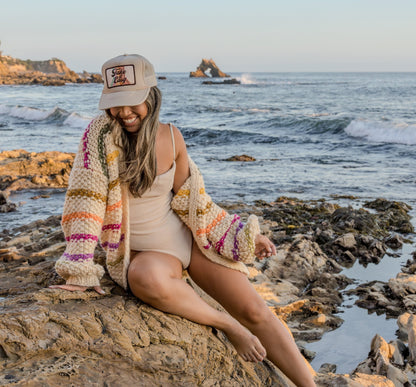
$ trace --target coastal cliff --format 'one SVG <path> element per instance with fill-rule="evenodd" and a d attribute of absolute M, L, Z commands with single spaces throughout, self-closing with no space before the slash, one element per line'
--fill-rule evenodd
<path fill-rule="evenodd" d="M 98 74 L 90 74 L 86 72 L 78 74 L 67 67 L 64 61 L 56 58 L 42 61 L 22 60 L 8 56 L 0 55 L 0 84 L 39 84 L 47 86 L 60 86 L 66 83 L 102 83 L 102 77 Z"/>
<path fill-rule="evenodd" d="M 65 239 L 60 227 L 60 216 L 53 216 L 19 227 L 11 227 L 0 232 L 0 305 L 3 317 L 0 321 L 0 385 L 28 386 L 83 385 L 95 383 L 99 385 L 138 384 L 144 385 L 259 386 L 292 386 L 279 370 L 267 361 L 255 365 L 241 361 L 232 346 L 221 332 L 154 309 L 126 292 L 105 275 L 101 284 L 107 293 L 104 297 L 92 291 L 74 292 L 46 288 L 64 281 L 54 272 L 54 264 L 64 251 Z M 316 354 L 306 349 L 306 344 L 320 339 L 324 333 L 335 329 L 343 323 L 336 313 L 342 301 L 342 290 L 354 282 L 339 272 L 356 261 L 364 264 L 380 262 L 388 248 L 397 249 L 403 244 L 403 235 L 415 233 L 408 214 L 411 208 L 404 203 L 378 199 L 365 203 L 365 208 L 342 207 L 322 200 L 310 201 L 281 197 L 272 202 L 258 201 L 251 205 L 241 203 L 220 205 L 245 219 L 250 212 L 259 216 L 263 233 L 270 237 L 277 246 L 277 255 L 249 267 L 251 282 L 270 308 L 290 329 L 304 356 L 310 360 Z M 368 339 L 369 355 L 350 375 L 336 374 L 336 366 L 324 364 L 315 376 L 318 386 L 407 386 L 416 376 L 416 320 L 415 287 L 416 257 L 415 253 L 396 278 L 386 283 L 369 283 L 356 289 L 362 307 L 397 318 L 401 338 L 388 343 L 379 335 Z M 33 180 L 36 176 L 36 187 L 65 187 L 74 155 L 57 152 L 31 153 L 20 150 L 0 153 L 1 188 L 6 192 L 34 187 Z M 219 307 L 185 276 L 185 280 L 208 302 Z M 95 260 L 104 265 L 104 252 L 98 247 Z"/>

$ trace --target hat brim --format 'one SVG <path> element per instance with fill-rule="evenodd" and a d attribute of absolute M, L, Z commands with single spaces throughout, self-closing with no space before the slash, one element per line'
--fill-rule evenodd
<path fill-rule="evenodd" d="M 130 91 L 123 91 L 108 93 L 109 94 L 103 93 L 101 96 L 98 106 L 100 110 L 104 110 L 115 107 L 126 106 L 133 106 L 138 105 L 144 102 L 149 94 L 150 88 L 146 88 L 146 89 Z"/>

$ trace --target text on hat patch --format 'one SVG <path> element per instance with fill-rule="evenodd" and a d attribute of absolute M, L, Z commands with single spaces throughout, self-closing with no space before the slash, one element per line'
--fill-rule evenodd
<path fill-rule="evenodd" d="M 121 86 L 134 85 L 136 84 L 135 76 L 134 65 L 125 65 L 123 66 L 118 66 L 106 69 L 106 80 L 108 88 L 112 88 Z"/>

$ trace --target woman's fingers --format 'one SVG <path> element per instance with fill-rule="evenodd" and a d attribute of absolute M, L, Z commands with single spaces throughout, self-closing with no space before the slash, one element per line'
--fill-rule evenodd
<path fill-rule="evenodd" d="M 104 295 L 105 295 L 105 291 L 99 286 L 94 286 L 94 290 L 98 293 Z"/>
<path fill-rule="evenodd" d="M 260 259 L 266 258 L 276 254 L 276 248 L 272 242 L 266 237 L 262 235 L 258 235 L 255 240 L 256 246 L 255 251 L 255 255 Z"/>
<path fill-rule="evenodd" d="M 51 288 L 57 288 L 72 291 L 84 291 L 88 288 L 84 286 L 74 285 L 68 285 L 64 284 L 62 285 L 52 285 L 48 287 Z"/>

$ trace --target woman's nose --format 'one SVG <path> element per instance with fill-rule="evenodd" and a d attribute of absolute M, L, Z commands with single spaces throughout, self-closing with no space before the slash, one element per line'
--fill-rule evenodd
<path fill-rule="evenodd" d="M 131 113 L 131 110 L 129 106 L 122 106 L 124 107 L 120 107 L 119 115 L 121 118 L 126 117 Z"/>

